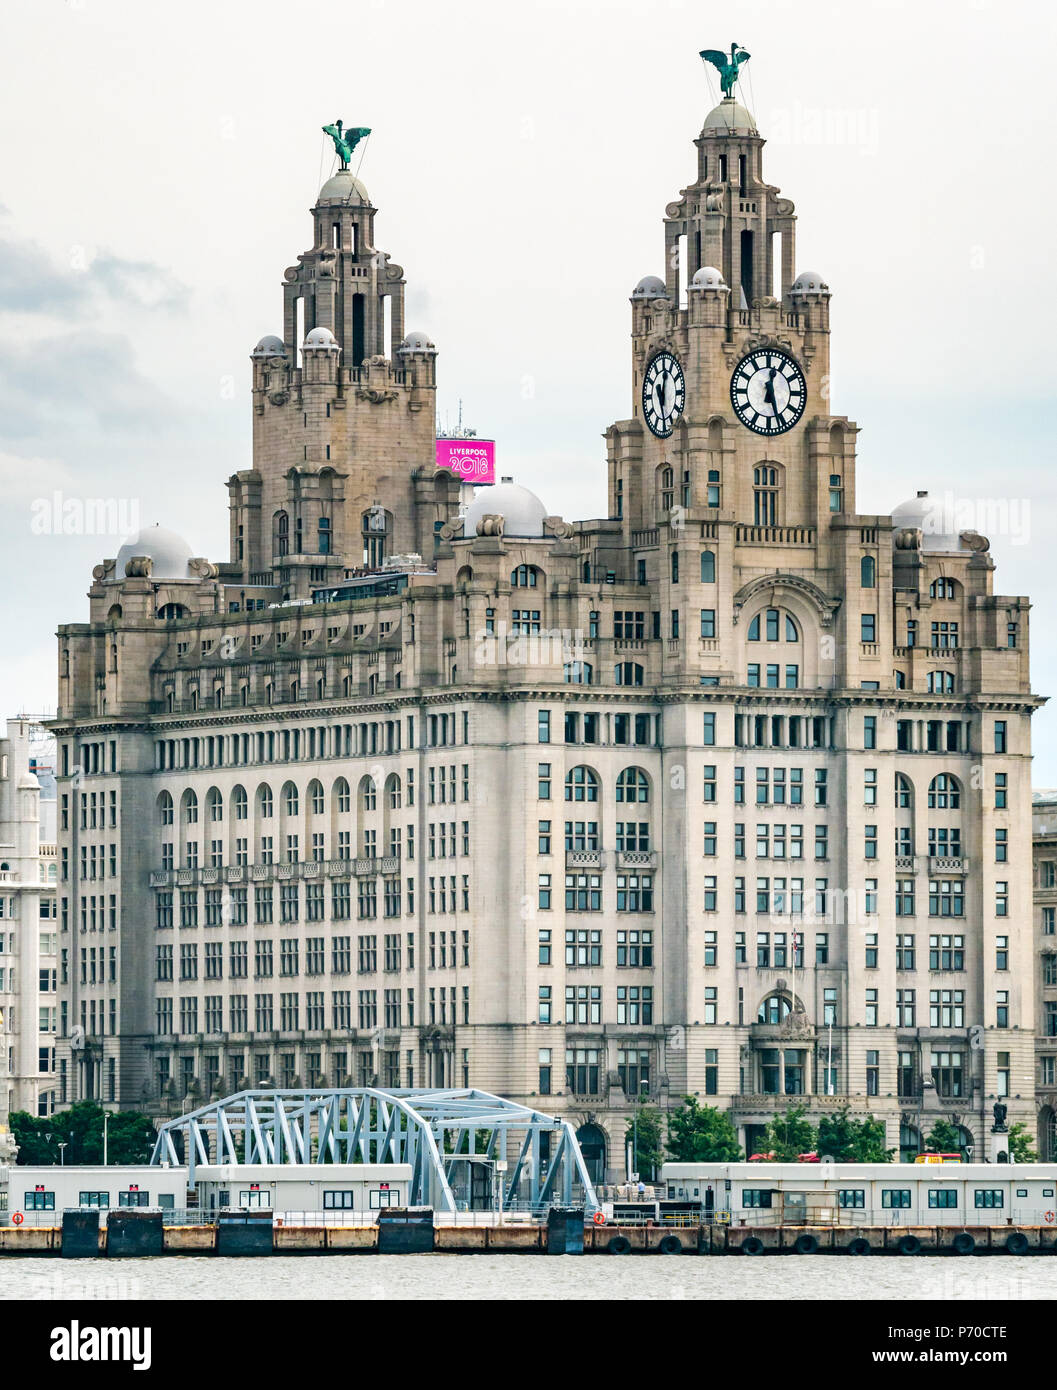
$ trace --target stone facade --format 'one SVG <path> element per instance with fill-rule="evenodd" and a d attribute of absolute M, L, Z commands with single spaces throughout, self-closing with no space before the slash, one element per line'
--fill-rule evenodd
<path fill-rule="evenodd" d="M 794 206 L 762 178 L 762 140 L 745 108 L 724 101 L 698 136 L 697 177 L 665 211 L 665 278 L 646 276 L 631 295 L 632 415 L 607 429 L 609 518 L 568 523 L 508 479 L 459 511 L 459 482 L 434 466 L 436 348 L 424 333 L 403 333 L 403 271 L 374 249 L 374 207 L 351 175 L 329 180 L 313 210 L 313 246 L 285 276 L 283 333 L 253 351 L 254 466 L 230 478 L 231 559 L 214 565 L 169 534 L 145 533 L 95 569 L 88 622 L 59 630 L 60 916 L 72 966 L 64 991 L 71 1093 L 173 1110 L 245 1082 L 474 1085 L 580 1119 L 582 1144 L 600 1174 L 622 1171 L 625 1120 L 642 1099 L 667 1108 L 691 1091 L 730 1111 L 749 1150 L 775 1109 L 802 1098 L 812 1117 L 843 1104 L 884 1117 L 891 1145 L 913 1150 L 936 1117 L 954 1118 L 978 1153 L 997 1153 L 990 1106 L 1007 1093 L 1010 1121 L 1034 1115 L 1029 855 L 1030 755 L 1027 600 L 996 597 L 987 539 L 953 525 L 924 493 L 887 516 L 855 511 L 857 425 L 829 410 L 830 289 L 818 274 L 796 271 Z M 762 363 L 755 395 L 730 387 L 742 361 Z M 93 976 L 92 954 L 114 946 L 116 973 Z M 781 393 L 792 424 L 777 429 Z"/>

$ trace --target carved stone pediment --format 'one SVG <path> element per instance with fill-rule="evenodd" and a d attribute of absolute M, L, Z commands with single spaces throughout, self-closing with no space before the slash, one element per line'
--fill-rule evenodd
<path fill-rule="evenodd" d="M 505 520 L 501 514 L 484 514 L 478 520 L 476 530 L 477 536 L 488 536 L 499 537 L 503 535 Z"/>
<path fill-rule="evenodd" d="M 781 572 L 763 576 L 750 581 L 735 594 L 733 602 L 733 623 L 737 626 L 742 608 L 752 599 L 764 591 L 770 591 L 775 599 L 779 599 L 784 592 L 792 592 L 801 596 L 811 603 L 818 613 L 820 625 L 825 628 L 830 627 L 841 602 L 840 598 L 827 595 L 818 586 L 798 575 Z"/>
<path fill-rule="evenodd" d="M 129 578 L 150 578 L 153 568 L 153 559 L 149 556 L 129 557 L 125 567 L 125 575 Z"/>

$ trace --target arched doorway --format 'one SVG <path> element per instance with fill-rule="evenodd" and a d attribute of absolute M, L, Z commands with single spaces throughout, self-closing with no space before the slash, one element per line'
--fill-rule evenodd
<path fill-rule="evenodd" d="M 919 1129 L 912 1125 L 904 1122 L 900 1125 L 899 1144 L 899 1152 L 900 1162 L 907 1163 L 913 1163 L 922 1149 L 921 1135 Z"/>
<path fill-rule="evenodd" d="M 606 1136 L 598 1126 L 592 1123 L 586 1123 L 579 1128 L 576 1136 L 582 1152 L 586 1168 L 593 1184 L 605 1182 L 606 1166 Z"/>

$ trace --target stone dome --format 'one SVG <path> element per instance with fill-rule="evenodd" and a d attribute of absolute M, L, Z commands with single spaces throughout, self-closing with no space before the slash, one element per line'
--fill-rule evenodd
<path fill-rule="evenodd" d="M 932 499 L 927 491 L 919 491 L 916 496 L 895 507 L 891 514 L 894 527 L 893 536 L 897 539 L 901 530 L 908 529 L 920 530 L 922 534 L 921 547 L 923 551 L 952 553 L 969 551 L 970 547 L 961 541 L 959 530 L 950 528 L 956 525 L 955 517 L 948 514 L 950 507 L 945 508 L 942 499 Z"/>
<path fill-rule="evenodd" d="M 316 203 L 356 203 L 369 206 L 370 202 L 366 187 L 348 170 L 343 168 L 326 181 L 320 190 Z"/>
<path fill-rule="evenodd" d="M 463 537 L 473 537 L 476 533 L 477 524 L 484 515 L 497 514 L 504 517 L 504 535 L 508 537 L 539 538 L 544 535 L 543 520 L 549 514 L 544 504 L 532 491 L 516 483 L 510 478 L 504 478 L 499 484 L 479 488 L 464 517 Z"/>
<path fill-rule="evenodd" d="M 702 134 L 734 132 L 758 134 L 755 119 L 751 113 L 731 97 L 727 97 L 712 110 L 705 119 Z"/>
<path fill-rule="evenodd" d="M 27 769 L 20 773 L 17 779 L 16 786 L 17 790 L 40 790 L 40 783 L 37 777 L 32 771 Z"/>
<path fill-rule="evenodd" d="M 281 339 L 275 335 L 266 335 L 259 340 L 251 354 L 251 358 L 285 357 L 286 353 L 285 345 Z"/>
<path fill-rule="evenodd" d="M 309 331 L 305 338 L 303 345 L 303 350 L 319 350 L 335 352 L 340 351 L 339 346 L 331 330 L 325 327 L 316 327 Z"/>
<path fill-rule="evenodd" d="M 155 524 L 141 529 L 137 535 L 124 543 L 119 549 L 112 578 L 116 581 L 125 580 L 125 566 L 131 558 L 147 556 L 153 560 L 151 579 L 156 580 L 183 580 L 195 578 L 189 568 L 189 561 L 195 557 L 193 551 L 184 539 L 173 531 Z"/>
<path fill-rule="evenodd" d="M 806 294 L 829 293 L 829 287 L 821 275 L 814 271 L 806 270 L 798 274 L 791 288 L 791 294 Z"/>
<path fill-rule="evenodd" d="M 722 273 L 718 269 L 708 266 L 703 266 L 696 271 L 691 281 L 691 287 L 716 289 L 723 288 L 728 288 L 725 284 Z"/>
<path fill-rule="evenodd" d="M 632 299 L 651 299 L 659 297 L 666 297 L 667 293 L 665 282 L 657 276 L 649 275 L 642 278 L 638 283 L 632 293 Z"/>
<path fill-rule="evenodd" d="M 409 331 L 400 344 L 398 351 L 403 352 L 436 352 L 435 345 L 427 333 L 419 331 Z"/>

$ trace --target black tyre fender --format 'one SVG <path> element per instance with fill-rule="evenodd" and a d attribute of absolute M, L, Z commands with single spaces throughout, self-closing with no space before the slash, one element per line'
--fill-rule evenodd
<path fill-rule="evenodd" d="M 750 1236 L 743 1241 L 740 1248 L 744 1255 L 754 1256 L 762 1254 L 764 1249 L 763 1243 L 759 1238 Z"/>
<path fill-rule="evenodd" d="M 976 1247 L 976 1242 L 973 1236 L 967 1232 L 963 1231 L 954 1236 L 952 1243 L 952 1247 L 955 1253 L 961 1256 L 971 1255 L 974 1251 Z"/>
<path fill-rule="evenodd" d="M 661 1239 L 658 1248 L 659 1253 L 666 1255 L 677 1255 L 682 1253 L 683 1247 L 682 1243 L 678 1236 L 672 1234 L 668 1234 Z"/>
<path fill-rule="evenodd" d="M 921 1242 L 919 1238 L 913 1235 L 906 1235 L 899 1240 L 897 1248 L 900 1255 L 911 1256 L 918 1254 L 921 1250 Z"/>
<path fill-rule="evenodd" d="M 871 1254 L 871 1246 L 869 1241 L 862 1237 L 853 1240 L 848 1247 L 848 1253 L 855 1256 L 865 1256 Z"/>
<path fill-rule="evenodd" d="M 1011 1232 L 1005 1242 L 1005 1249 L 1009 1254 L 1018 1256 L 1026 1254 L 1029 1248 L 1029 1242 L 1027 1236 L 1022 1232 Z"/>
<path fill-rule="evenodd" d="M 819 1247 L 819 1243 L 816 1237 L 811 1234 L 803 1234 L 797 1237 L 794 1246 L 795 1253 L 801 1255 L 812 1255 L 818 1252 Z"/>
<path fill-rule="evenodd" d="M 611 1237 L 607 1244 L 607 1252 L 613 1255 L 625 1255 L 631 1252 L 631 1244 L 627 1237 L 620 1235 L 616 1235 Z"/>

